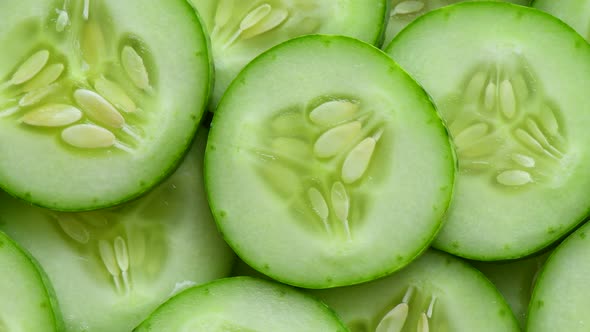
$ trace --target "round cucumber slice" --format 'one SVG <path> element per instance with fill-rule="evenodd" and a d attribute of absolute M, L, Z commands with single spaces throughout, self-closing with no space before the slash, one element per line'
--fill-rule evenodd
<path fill-rule="evenodd" d="M 0 186 L 11 194 L 41 206 L 59 210 L 78 211 L 111 206 L 138 196 L 158 183 L 173 170 L 188 147 L 207 103 L 212 69 L 205 34 L 190 4 L 180 0 L 161 1 L 148 4 L 141 0 L 70 1 L 66 0 L 8 0 L 0 2 L 0 12 L 7 13 L 0 23 L 0 44 L 4 46 L 0 56 L 0 143 Z"/>
<path fill-rule="evenodd" d="M 533 0 L 533 7 L 546 12 L 561 19 L 576 30 L 581 35 L 588 40 L 590 37 L 590 24 L 588 19 L 590 15 L 590 1 L 586 0 L 562 0 L 558 1 L 544 0 Z"/>
<path fill-rule="evenodd" d="M 590 253 L 590 241 L 587 236 L 590 231 L 590 223 L 586 223 L 559 245 L 549 257 L 540 273 L 535 286 L 530 304 L 526 330 L 530 332 L 555 331 L 568 331 L 572 332 L 583 331 L 589 331 L 590 323 L 587 318 L 586 308 L 590 307 L 590 300 L 588 296 L 590 289 L 587 280 L 590 270 L 590 264 L 587 258 Z"/>
<path fill-rule="evenodd" d="M 433 10 L 449 5 L 467 1 L 482 1 L 480 0 L 387 0 L 391 2 L 385 35 L 383 45 L 386 46 L 390 43 L 397 34 L 417 18 Z M 485 1 L 502 1 L 522 5 L 529 5 L 530 0 L 482 0 Z"/>
<path fill-rule="evenodd" d="M 299 36 L 318 33 L 350 36 L 372 44 L 377 44 L 382 34 L 386 12 L 386 0 L 337 0 L 327 1 L 305 0 L 252 0 L 248 1 L 230 0 L 190 0 L 200 13 L 210 33 L 216 72 L 215 86 L 210 107 L 214 109 L 230 83 L 247 63 L 263 52 L 280 43 Z"/>
<path fill-rule="evenodd" d="M 227 276 L 231 270 L 233 255 L 219 235 L 209 211 L 202 183 L 202 159 L 205 146 L 206 131 L 198 136 L 196 144 L 174 175 L 144 197 L 115 209 L 80 213 L 55 212 L 31 206 L 11 198 L 4 193 L 0 199 L 0 228 L 10 234 L 32 252 L 47 272 L 55 288 L 65 318 L 68 331 L 129 331 L 140 323 L 155 308 L 175 293 L 187 287 Z"/>
<path fill-rule="evenodd" d="M 157 309 L 150 317 L 134 330 L 134 332 L 183 331 L 193 331 L 224 332 L 228 331 L 251 332 L 259 331 L 288 332 L 312 331 L 323 332 L 347 332 L 346 328 L 332 311 L 322 303 L 304 294 L 284 285 L 249 277 L 235 277 L 215 281 L 208 284 L 186 290 L 172 298 Z"/>
<path fill-rule="evenodd" d="M 453 136 L 459 162 L 459 173 L 455 187 L 455 194 L 445 226 L 434 243 L 435 247 L 457 255 L 477 260 L 502 260 L 523 257 L 535 252 L 557 240 L 581 222 L 588 213 L 590 206 L 590 178 L 587 171 L 590 167 L 590 134 L 588 130 L 590 101 L 586 86 L 590 84 L 590 47 L 577 33 L 555 18 L 535 9 L 503 3 L 472 2 L 454 5 L 431 12 L 407 27 L 389 46 L 387 52 L 417 79 L 434 99 Z"/>
<path fill-rule="evenodd" d="M 374 331 L 378 332 L 425 331 L 476 331 L 480 332 L 519 331 L 518 324 L 506 302 L 490 282 L 478 271 L 466 263 L 447 254 L 430 250 L 402 270 L 382 279 L 359 285 L 312 292 L 335 310 L 342 318 L 352 332 Z"/>
<path fill-rule="evenodd" d="M 427 247 L 438 230 L 450 200 L 454 176 L 454 157 L 447 134 L 428 96 L 415 82 L 381 51 L 369 45 L 348 37 L 316 35 L 301 37 L 282 44 L 263 54 L 246 67 L 229 88 L 213 118 L 205 160 L 207 189 L 215 218 L 227 241 L 244 261 L 258 270 L 284 283 L 309 288 L 335 287 L 374 279 L 405 266 Z"/>
<path fill-rule="evenodd" d="M 31 256 L 5 234 L 0 231 L 0 295 L 0 331 L 21 331 L 58 332 L 63 330 L 63 323 L 52 288 L 40 267 Z"/>

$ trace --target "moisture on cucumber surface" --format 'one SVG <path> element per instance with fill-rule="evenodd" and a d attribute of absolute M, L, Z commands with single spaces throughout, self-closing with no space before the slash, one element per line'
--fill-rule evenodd
<path fill-rule="evenodd" d="M 550 0 L 534 0 L 532 4 L 533 7 L 546 12 L 562 20 L 573 28 L 588 41 L 590 38 L 590 1 L 586 0 L 562 0 L 558 1 Z"/>
<path fill-rule="evenodd" d="M 224 332 L 230 331 L 241 332 L 344 332 L 348 331 L 333 311 L 324 304 L 310 296 L 284 285 L 250 277 L 234 277 L 219 280 L 183 291 L 159 307 L 150 317 L 134 330 L 134 332 L 191 331 Z"/>
<path fill-rule="evenodd" d="M 380 43 L 386 12 L 386 0 L 335 0 L 329 1 L 301 0 L 190 0 L 201 15 L 210 33 L 216 71 L 214 92 L 210 104 L 212 111 L 216 106 L 230 83 L 244 66 L 262 52 L 284 41 L 303 35 L 319 33 L 344 35 L 356 38 L 372 44 Z"/>
<path fill-rule="evenodd" d="M 5 0 L 0 3 L 0 12 L 8 14 L 0 22 L 0 149 L 0 187 L 15 196 L 52 209 L 78 211 L 110 206 L 133 198 L 148 190 L 172 171 L 189 145 L 204 110 L 210 90 L 212 70 L 206 37 L 197 16 L 189 4 L 182 0 L 160 1 L 148 4 L 140 0 L 79 0 Z"/>
<path fill-rule="evenodd" d="M 469 2 L 443 8 L 425 15 L 403 30 L 389 46 L 387 52 L 423 86 L 433 98 L 453 137 L 459 164 L 459 174 L 455 184 L 454 199 L 447 216 L 447 222 L 433 243 L 435 247 L 457 255 L 477 260 L 501 260 L 523 257 L 535 252 L 557 240 L 582 221 L 590 209 L 590 178 L 587 171 L 590 167 L 590 134 L 588 130 L 590 101 L 587 88 L 590 84 L 590 46 L 573 30 L 555 18 L 535 9 L 498 2 Z"/>
<path fill-rule="evenodd" d="M 40 332 L 61 332 L 63 328 L 63 321 L 51 286 L 40 266 L 34 260 L 29 254 L 4 233 L 0 231 L 0 331 L 7 332 L 35 331 Z"/>
<path fill-rule="evenodd" d="M 560 331 L 577 332 L 588 331 L 590 327 L 587 309 L 590 305 L 590 287 L 588 283 L 588 275 L 590 275 L 590 263 L 588 259 L 590 252 L 590 223 L 587 223 L 570 235 L 559 245 L 549 257 L 538 277 L 529 306 L 527 322 L 527 332 Z"/>
<path fill-rule="evenodd" d="M 455 170 L 455 161 L 447 133 L 430 100 L 423 90 L 385 54 L 370 45 L 348 37 L 315 35 L 301 37 L 282 44 L 263 54 L 246 67 L 230 87 L 214 115 L 205 158 L 206 184 L 214 216 L 226 240 L 243 260 L 259 271 L 287 284 L 310 288 L 334 287 L 371 280 L 394 271 L 406 265 L 428 246 L 440 226 L 450 200 Z"/>
<path fill-rule="evenodd" d="M 202 161 L 205 145 L 206 131 L 201 129 L 194 146 L 176 172 L 167 180 L 146 196 L 128 204 L 114 209 L 79 213 L 56 212 L 31 206 L 3 194 L 0 198 L 0 227 L 17 240 L 35 256 L 46 271 L 54 286 L 66 323 L 67 331 L 78 332 L 120 332 L 129 331 L 140 323 L 155 308 L 175 293 L 185 288 L 227 276 L 230 272 L 234 256 L 218 234 L 205 197 L 202 175 Z"/>
<path fill-rule="evenodd" d="M 317 296 L 336 311 L 352 332 L 448 332 L 461 331 L 498 332 L 519 331 L 518 324 L 505 300 L 489 281 L 478 271 L 461 260 L 442 252 L 430 250 L 405 268 L 387 277 L 360 285 L 324 290 L 311 291 L 311 294 Z"/>

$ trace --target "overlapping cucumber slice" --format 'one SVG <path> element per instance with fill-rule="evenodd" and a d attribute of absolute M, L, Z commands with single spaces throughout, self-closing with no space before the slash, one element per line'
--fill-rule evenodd
<path fill-rule="evenodd" d="M 590 26 L 589 22 L 590 12 L 590 1 L 586 0 L 562 0 L 558 1 L 546 0 L 533 0 L 533 7 L 546 12 L 562 20 L 573 28 L 587 40 L 590 38 Z"/>
<path fill-rule="evenodd" d="M 324 304 L 309 296 L 284 285 L 249 277 L 235 277 L 215 281 L 204 285 L 186 290 L 171 299 L 160 307 L 144 322 L 133 332 L 189 331 L 224 332 L 230 331 L 241 332 L 270 331 L 277 332 L 347 332 L 346 328 L 335 314 Z"/>
<path fill-rule="evenodd" d="M 454 157 L 445 129 L 426 93 L 384 53 L 369 45 L 348 37 L 315 35 L 297 38 L 276 47 L 257 58 L 240 74 L 229 89 L 214 116 L 205 159 L 207 189 L 215 219 L 228 242 L 242 259 L 259 271 L 285 283 L 310 288 L 334 287 L 367 281 L 385 275 L 406 265 L 427 247 L 439 229 L 450 199 L 454 175 Z"/>
<path fill-rule="evenodd" d="M 63 323 L 56 299 L 51 286 L 42 269 L 29 254 L 4 233 L 0 231 L 0 331 L 4 332 L 23 331 L 54 332 L 60 332 L 63 328 Z"/>
<path fill-rule="evenodd" d="M 318 33 L 350 36 L 374 44 L 379 43 L 384 26 L 386 11 L 386 0 L 336 0 L 328 1 L 306 0 L 190 0 L 201 14 L 210 33 L 216 69 L 215 87 L 210 107 L 214 109 L 230 83 L 244 66 L 262 52 L 280 43 L 299 36 Z"/>
<path fill-rule="evenodd" d="M 138 196 L 154 186 L 172 171 L 188 147 L 202 115 L 209 95 L 212 67 L 207 46 L 207 38 L 197 16 L 189 4 L 181 0 L 147 2 L 140 0 L 79 0 L 8 0 L 0 2 L 0 13 L 6 13 L 0 23 L 0 153 L 0 187 L 14 195 L 42 206 L 58 210 L 79 211 L 111 206 Z"/>
<path fill-rule="evenodd" d="M 234 256 L 218 234 L 205 197 L 202 176 L 202 161 L 205 145 L 206 132 L 202 131 L 198 137 L 195 145 L 174 175 L 141 199 L 115 209 L 81 213 L 61 213 L 34 207 L 3 194 L 0 198 L 0 228 L 10 234 L 35 256 L 46 271 L 55 288 L 64 316 L 68 331 L 108 332 L 129 331 L 138 324 L 161 303 L 182 289 L 229 275 Z"/>
<path fill-rule="evenodd" d="M 585 40 L 559 20 L 535 9 L 502 3 L 473 2 L 454 5 L 434 11 L 413 23 L 394 39 L 386 51 L 418 80 L 432 96 L 448 126 L 456 147 L 459 164 L 454 200 L 448 215 L 448 220 L 433 246 L 457 255 L 479 260 L 501 260 L 526 256 L 556 241 L 583 220 L 590 208 L 590 177 L 587 172 L 590 167 L 590 133 L 587 129 L 590 118 L 587 87 L 590 83 L 590 47 Z"/>

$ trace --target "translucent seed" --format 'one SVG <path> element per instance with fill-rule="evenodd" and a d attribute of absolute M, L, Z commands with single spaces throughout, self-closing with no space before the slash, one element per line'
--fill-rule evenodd
<path fill-rule="evenodd" d="M 272 143 L 272 148 L 275 153 L 279 155 L 284 155 L 289 157 L 298 159 L 302 159 L 310 157 L 311 150 L 309 144 L 301 139 L 286 137 L 279 137 L 274 139 Z"/>
<path fill-rule="evenodd" d="M 314 145 L 314 153 L 321 158 L 326 158 L 334 156 L 337 154 L 353 141 L 355 137 L 359 135 L 361 131 L 361 123 L 357 121 L 353 121 L 333 128 L 325 132 L 319 137 Z"/>
<path fill-rule="evenodd" d="M 47 66 L 37 75 L 32 79 L 23 85 L 22 90 L 25 92 L 29 92 L 41 88 L 45 87 L 55 82 L 62 74 L 65 68 L 64 64 L 58 63 Z"/>
<path fill-rule="evenodd" d="M 69 16 L 67 11 L 57 9 L 58 17 L 56 21 L 56 31 L 59 32 L 63 32 L 66 26 L 69 25 Z"/>
<path fill-rule="evenodd" d="M 485 123 L 476 123 L 464 129 L 455 136 L 453 141 L 457 147 L 464 147 L 472 145 L 477 140 L 485 136 L 488 132 L 489 126 Z"/>
<path fill-rule="evenodd" d="M 331 126 L 351 119 L 359 109 L 359 104 L 341 100 L 335 100 L 326 102 L 313 109 L 310 113 L 310 118 L 313 123 L 322 126 Z"/>
<path fill-rule="evenodd" d="M 84 20 L 88 20 L 89 18 L 90 0 L 84 0 L 83 12 L 83 16 Z"/>
<path fill-rule="evenodd" d="M 401 332 L 407 320 L 409 311 L 409 305 L 406 303 L 400 303 L 387 313 L 381 320 L 376 328 L 375 332 Z"/>
<path fill-rule="evenodd" d="M 97 79 L 94 86 L 97 92 L 116 107 L 128 113 L 136 112 L 137 108 L 135 103 L 119 85 L 103 77 Z"/>
<path fill-rule="evenodd" d="M 69 127 L 62 131 L 61 138 L 67 143 L 75 147 L 82 148 L 89 148 L 89 149 L 110 147 L 114 145 L 116 141 L 114 134 L 104 128 L 95 125 L 87 124 L 80 124 Z"/>
<path fill-rule="evenodd" d="M 44 68 L 48 61 L 50 54 L 49 50 L 41 50 L 32 55 L 26 60 L 20 66 L 13 75 L 11 79 L 11 84 L 18 85 L 27 82 L 35 76 Z"/>
<path fill-rule="evenodd" d="M 228 23 L 231 17 L 233 11 L 234 5 L 234 1 L 236 0 L 219 0 L 214 20 L 216 28 L 217 27 L 221 27 Z"/>
<path fill-rule="evenodd" d="M 271 13 L 258 23 L 254 26 L 246 30 L 242 34 L 242 39 L 249 39 L 267 32 L 275 28 L 284 22 L 288 17 L 289 13 L 286 9 L 278 8 L 271 11 Z"/>
<path fill-rule="evenodd" d="M 272 10 L 272 5 L 265 3 L 254 9 L 248 13 L 240 23 L 240 30 L 244 31 L 256 25 L 269 14 Z"/>
<path fill-rule="evenodd" d="M 327 220 L 329 216 L 329 211 L 327 203 L 320 191 L 313 187 L 308 190 L 308 198 L 311 204 L 311 206 L 315 213 L 323 220 Z"/>
<path fill-rule="evenodd" d="M 120 271 L 117 264 L 114 250 L 110 243 L 105 240 L 100 240 L 98 244 L 100 257 L 108 271 L 112 276 L 120 276 Z"/>
<path fill-rule="evenodd" d="M 82 36 L 80 43 L 81 48 L 84 59 L 88 64 L 93 65 L 100 63 L 100 61 L 104 59 L 106 46 L 105 37 L 103 32 L 101 28 L 97 22 L 93 21 L 89 21 L 84 24 Z"/>
<path fill-rule="evenodd" d="M 104 98 L 100 95 L 92 91 L 84 89 L 79 89 L 74 92 L 74 98 L 78 104 L 79 104 L 90 119 L 107 126 L 114 128 L 120 128 L 125 124 L 125 120 L 119 112 Z"/>
<path fill-rule="evenodd" d="M 528 168 L 532 168 L 535 167 L 536 161 L 535 163 L 535 159 L 529 156 L 517 153 L 516 153 L 511 156 L 512 160 L 521 166 Z"/>
<path fill-rule="evenodd" d="M 500 95 L 499 93 L 500 100 L 500 104 L 502 113 L 506 118 L 511 119 L 513 118 L 516 112 L 516 99 L 513 88 L 512 83 L 507 80 L 503 80 L 500 85 Z"/>
<path fill-rule="evenodd" d="M 519 99 L 520 101 L 524 101 L 528 99 L 529 95 L 529 89 L 527 84 L 522 74 L 518 74 L 512 79 L 512 83 L 515 94 Z"/>
<path fill-rule="evenodd" d="M 332 187 L 331 192 L 331 196 L 332 206 L 334 210 L 335 214 L 339 220 L 344 221 L 348 220 L 349 211 L 350 205 L 350 201 L 348 195 L 344 186 L 341 182 L 335 182 Z"/>
<path fill-rule="evenodd" d="M 484 90 L 485 82 L 488 75 L 484 72 L 480 71 L 475 74 L 471 79 L 468 84 L 465 91 L 465 95 L 468 100 L 473 102 L 478 101 Z"/>
<path fill-rule="evenodd" d="M 29 92 L 24 95 L 19 101 L 19 106 L 24 107 L 33 105 L 39 102 L 57 90 L 59 86 L 58 84 L 51 84 L 51 85 L 40 88 Z"/>
<path fill-rule="evenodd" d="M 516 137 L 522 144 L 536 152 L 541 153 L 546 153 L 546 151 L 540 143 L 532 137 L 529 133 L 524 130 L 519 128 L 520 129 L 516 129 L 515 134 Z"/>
<path fill-rule="evenodd" d="M 401 1 L 393 10 L 392 15 L 394 15 L 401 14 L 399 15 L 411 14 L 416 13 L 423 9 L 425 5 L 422 1 Z"/>
<path fill-rule="evenodd" d="M 300 182 L 299 178 L 295 172 L 289 168 L 279 164 L 272 164 L 262 168 L 262 172 L 265 178 L 278 193 L 279 194 L 285 197 L 289 197 L 294 192 L 298 192 Z"/>
<path fill-rule="evenodd" d="M 460 157 L 459 159 L 464 158 L 479 158 L 491 155 L 497 150 L 498 143 L 493 137 L 489 137 L 473 143 L 467 146 L 460 147 L 459 145 L 457 148 L 457 152 Z"/>
<path fill-rule="evenodd" d="M 49 127 L 57 127 L 66 126 L 79 121 L 82 117 L 82 112 L 78 109 L 70 105 L 62 104 L 49 104 L 36 109 L 27 113 L 22 117 L 21 121 L 26 124 L 34 126 Z"/>
<path fill-rule="evenodd" d="M 432 318 L 434 310 L 434 307 L 438 297 L 432 296 L 431 301 L 427 310 L 426 314 L 429 319 Z"/>
<path fill-rule="evenodd" d="M 90 236 L 89 232 L 84 225 L 74 218 L 74 214 L 70 214 L 64 213 L 56 216 L 57 221 L 60 227 L 64 232 L 67 235 L 74 240 L 79 243 L 84 244 L 88 243 Z"/>
<path fill-rule="evenodd" d="M 540 121 L 543 128 L 547 131 L 550 136 L 555 136 L 559 135 L 559 126 L 558 121 L 553 110 L 548 105 L 544 105 L 541 112 L 540 117 Z"/>
<path fill-rule="evenodd" d="M 129 257 L 126 243 L 124 239 L 120 236 L 117 236 L 114 241 L 114 249 L 116 261 L 120 270 L 123 271 L 127 271 L 129 267 Z"/>
<path fill-rule="evenodd" d="M 420 317 L 418 321 L 417 328 L 417 332 L 429 332 L 429 321 L 427 316 L 426 313 L 421 313 Z"/>
<path fill-rule="evenodd" d="M 485 92 L 484 101 L 484 105 L 486 110 L 490 111 L 494 109 L 496 103 L 497 89 L 496 84 L 492 82 L 490 82 L 487 86 Z"/>
<path fill-rule="evenodd" d="M 344 161 L 342 168 L 341 177 L 344 183 L 349 184 L 354 182 L 363 177 L 368 168 L 376 146 L 376 140 L 372 137 L 366 138 L 351 150 Z"/>
<path fill-rule="evenodd" d="M 144 90 L 150 90 L 150 85 L 148 73 L 142 58 L 136 51 L 133 47 L 129 46 L 125 46 L 122 51 L 121 58 L 123 67 L 131 80 L 137 88 Z"/>
<path fill-rule="evenodd" d="M 545 135 L 534 120 L 530 118 L 526 120 L 526 124 L 529 131 L 536 140 L 543 146 L 551 146 L 546 136 Z"/>
<path fill-rule="evenodd" d="M 509 170 L 501 173 L 496 177 L 497 182 L 503 185 L 508 186 L 521 186 L 530 183 L 534 182 L 531 176 L 528 172 L 520 170 Z"/>

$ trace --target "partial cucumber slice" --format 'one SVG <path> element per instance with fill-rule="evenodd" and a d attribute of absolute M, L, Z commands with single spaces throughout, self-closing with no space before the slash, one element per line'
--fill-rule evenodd
<path fill-rule="evenodd" d="M 473 331 L 482 332 L 519 331 L 518 324 L 506 302 L 494 287 L 481 273 L 464 262 L 444 253 L 431 250 L 400 271 L 385 278 L 360 285 L 312 292 L 335 310 L 342 318 L 352 332 L 374 331 L 378 332 L 425 331 Z"/>
<path fill-rule="evenodd" d="M 189 145 L 204 110 L 210 90 L 211 66 L 206 37 L 199 21 L 189 4 L 181 0 L 160 1 L 147 4 L 142 0 L 71 1 L 67 0 L 5 0 L 0 2 L 0 12 L 8 14 L 0 22 L 0 142 L 0 186 L 11 194 L 48 208 L 72 211 L 87 210 L 110 206 L 138 196 L 159 182 L 172 171 Z"/>
<path fill-rule="evenodd" d="M 205 197 L 202 180 L 202 161 L 206 134 L 203 130 L 194 147 L 174 175 L 152 192 L 138 200 L 116 209 L 82 213 L 60 213 L 33 207 L 4 195 L 0 199 L 0 226 L 32 252 L 46 270 L 54 286 L 64 314 L 68 331 L 106 331 L 110 332 L 129 331 L 140 322 L 161 303 L 182 289 L 228 275 L 231 268 L 233 255 L 216 231 Z"/>
<path fill-rule="evenodd" d="M 206 25 L 210 32 L 216 71 L 215 87 L 210 108 L 215 108 L 226 89 L 242 68 L 259 54 L 280 43 L 299 36 L 318 33 L 346 35 L 374 44 L 379 43 L 384 26 L 386 11 L 386 0 L 334 0 L 328 1 L 306 0 L 190 0 L 201 14 Z"/>
<path fill-rule="evenodd" d="M 5 234 L 0 231 L 0 331 L 5 332 L 21 331 L 50 332 L 54 331 L 58 332 L 63 330 L 63 323 L 51 286 L 40 267 L 36 263 L 25 251 Z"/>
<path fill-rule="evenodd" d="M 539 9 L 559 18 L 571 26 L 581 35 L 588 40 L 590 39 L 590 1 L 586 0 L 562 0 L 558 1 L 546 0 L 533 0 L 533 7 Z"/>
<path fill-rule="evenodd" d="M 392 42 L 387 51 L 424 86 L 438 106 L 453 136 L 459 161 L 459 173 L 455 189 L 455 198 L 448 215 L 448 220 L 433 246 L 457 255 L 479 260 L 497 260 L 519 258 L 533 253 L 557 240 L 583 220 L 590 208 L 590 177 L 587 172 L 590 167 L 590 132 L 587 125 L 590 121 L 590 102 L 587 89 L 590 84 L 590 47 L 577 33 L 555 18 L 534 9 L 502 3 L 475 2 L 459 4 L 443 8 L 426 15 L 408 27 Z"/>
<path fill-rule="evenodd" d="M 417 18 L 433 10 L 449 5 L 467 1 L 482 1 L 480 0 L 387 0 L 391 2 L 383 46 L 387 46 L 397 34 L 409 24 Z M 529 5 L 531 0 L 484 0 L 487 1 L 502 1 L 522 5 Z"/>
<path fill-rule="evenodd" d="M 369 45 L 348 37 L 314 35 L 297 38 L 274 48 L 253 61 L 232 84 L 214 116 L 206 154 L 206 183 L 215 218 L 226 239 L 242 259 L 261 272 L 288 284 L 311 288 L 334 287 L 371 280 L 403 267 L 424 250 L 438 230 L 450 199 L 454 175 L 454 158 L 447 134 L 427 95 L 415 82 L 381 51 Z"/>
<path fill-rule="evenodd" d="M 590 286 L 587 281 L 590 274 L 590 263 L 588 259 L 590 252 L 590 240 L 588 236 L 590 229 L 590 222 L 585 225 L 572 234 L 562 243 L 558 246 L 549 258 L 540 273 L 534 289 L 529 308 L 529 314 L 527 322 L 527 331 L 531 332 L 554 331 L 566 331 L 570 332 L 585 331 L 590 330 L 590 323 L 586 309 L 590 306 Z"/>
<path fill-rule="evenodd" d="M 181 331 L 196 331 L 219 332 L 233 331 L 240 332 L 268 331 L 277 332 L 315 332 L 347 332 L 346 328 L 332 311 L 322 303 L 289 287 L 275 283 L 249 277 L 235 277 L 215 281 L 208 284 L 186 290 L 171 299 L 156 310 L 150 317 L 133 331 L 138 332 Z"/>

